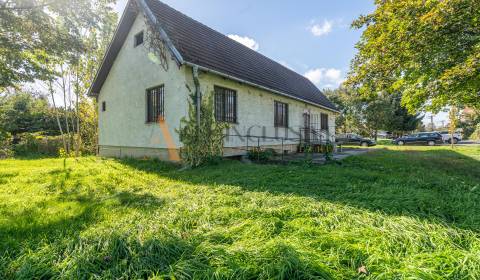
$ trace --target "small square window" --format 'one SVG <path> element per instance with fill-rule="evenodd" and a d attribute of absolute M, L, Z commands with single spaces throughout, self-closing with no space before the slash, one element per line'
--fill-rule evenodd
<path fill-rule="evenodd" d="M 136 46 L 143 44 L 144 40 L 144 32 L 142 31 L 138 33 L 134 36 L 134 47 L 138 47 Z"/>
<path fill-rule="evenodd" d="M 106 101 L 103 101 L 102 104 L 102 112 L 105 112 L 106 110 Z"/>

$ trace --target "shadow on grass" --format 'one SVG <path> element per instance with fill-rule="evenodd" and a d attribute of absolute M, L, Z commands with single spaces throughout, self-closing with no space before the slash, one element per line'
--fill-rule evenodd
<path fill-rule="evenodd" d="M 333 202 L 373 211 L 379 211 L 391 215 L 405 215 L 442 223 L 459 228 L 480 232 L 480 169 L 480 162 L 472 158 L 451 150 L 403 151 L 381 150 L 364 155 L 347 158 L 342 165 L 331 165 L 310 167 L 244 164 L 237 162 L 226 161 L 220 165 L 200 168 L 192 170 L 180 171 L 174 166 L 156 161 L 146 161 L 129 159 L 121 160 L 122 163 L 140 170 L 157 174 L 161 176 L 194 184 L 239 186 L 247 191 L 294 194 Z"/>
<path fill-rule="evenodd" d="M 0 252 L 9 250 L 13 251 L 23 246 L 26 241 L 32 249 L 43 242 L 52 242 L 60 238 L 75 237 L 84 229 L 103 220 L 105 214 L 111 211 L 128 208 L 143 211 L 152 211 L 161 207 L 165 204 L 164 200 L 148 193 L 142 193 L 134 191 L 109 192 L 104 196 L 84 190 L 79 183 L 69 187 L 65 187 L 65 182 L 70 178 L 71 170 L 66 167 L 63 171 L 55 170 L 49 173 L 52 178 L 52 183 L 47 187 L 50 192 L 55 194 L 52 199 L 46 200 L 30 205 L 19 212 L 2 211 L 4 222 L 0 224 Z M 44 214 L 50 208 L 67 209 L 71 215 L 65 215 L 61 213 L 52 213 L 48 216 Z M 73 206 L 75 210 L 68 209 Z"/>

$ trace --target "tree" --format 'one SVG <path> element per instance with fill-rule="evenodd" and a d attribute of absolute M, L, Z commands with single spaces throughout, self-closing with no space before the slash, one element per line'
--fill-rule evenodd
<path fill-rule="evenodd" d="M 72 149 L 70 143 L 75 147 L 75 154 L 79 156 L 80 148 L 87 148 L 81 143 L 96 143 L 96 139 L 83 139 L 82 137 L 96 137 L 96 133 L 92 133 L 92 123 L 96 122 L 96 108 L 85 108 L 95 104 L 89 101 L 86 95 L 98 67 L 113 34 L 117 20 L 117 16 L 112 7 L 114 0 L 57 0 L 53 1 L 41 0 L 13 0 L 0 3 L 0 69 L 0 91 L 6 91 L 12 88 L 21 89 L 26 82 L 35 82 L 35 85 L 43 84 L 54 105 L 53 109 L 56 114 L 58 129 L 65 141 L 64 149 L 69 154 Z M 54 99 L 60 94 L 63 102 Z M 82 133 L 81 128 L 89 128 L 86 132 Z M 64 109 L 60 108 L 57 104 L 64 104 Z M 88 147 L 87 150 L 94 151 L 94 147 Z"/>
<path fill-rule="evenodd" d="M 324 90 L 325 94 L 337 107 L 341 111 L 341 115 L 336 120 L 337 127 L 342 133 L 353 132 L 370 136 L 376 139 L 379 130 L 384 130 L 400 134 L 402 134 L 407 131 L 413 131 L 420 125 L 423 117 L 418 114 L 412 114 L 405 108 L 401 105 L 401 95 L 398 93 L 390 95 L 388 94 L 378 94 L 367 97 L 361 95 L 352 90 L 345 87 L 340 87 L 339 89 L 333 90 Z"/>
<path fill-rule="evenodd" d="M 33 95 L 29 93 L 20 92 L 6 96 L 0 101 L 0 131 L 11 133 L 15 138 L 17 134 L 28 132 L 44 132 L 51 135 L 58 135 L 59 133 L 53 109 L 49 104 L 46 97 L 41 95 Z"/>
<path fill-rule="evenodd" d="M 347 83 L 355 88 L 361 95 L 368 96 L 377 92 L 386 92 L 391 93 L 402 92 L 402 102 L 411 112 L 425 110 L 437 111 L 446 106 L 463 104 L 475 108 L 480 108 L 480 1 L 474 0 L 414 0 L 394 1 L 376 0 L 376 10 L 371 14 L 360 17 L 351 25 L 356 28 L 365 28 L 361 38 L 357 45 L 358 52 L 352 63 Z"/>
<path fill-rule="evenodd" d="M 454 147 L 454 143 L 453 138 L 454 140 L 454 134 L 457 128 L 458 124 L 458 111 L 456 107 L 454 106 L 453 105 L 450 109 L 449 114 L 449 127 L 450 139 L 451 146 L 452 150 Z"/>
<path fill-rule="evenodd" d="M 113 2 L 109 0 L 57 0 L 53 1 L 45 0 L 8 0 L 0 2 L 0 90 L 9 87 L 17 87 L 24 82 L 32 82 L 36 80 L 46 80 L 51 79 L 57 69 L 48 67 L 48 63 L 54 58 L 70 59 L 74 58 L 76 54 L 86 49 L 82 39 L 82 31 L 86 29 L 95 28 L 103 15 L 97 9 Z"/>
<path fill-rule="evenodd" d="M 388 131 L 392 132 L 398 135 L 402 135 L 406 132 L 414 131 L 422 127 L 422 121 L 424 116 L 418 113 L 413 114 L 408 111 L 401 103 L 402 94 L 398 93 L 384 96 L 385 100 L 385 112 L 389 112 L 383 115 L 383 125 L 382 129 Z"/>

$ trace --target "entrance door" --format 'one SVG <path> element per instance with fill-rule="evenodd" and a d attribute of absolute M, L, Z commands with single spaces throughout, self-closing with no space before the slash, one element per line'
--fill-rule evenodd
<path fill-rule="evenodd" d="M 309 113 L 304 113 L 304 136 L 305 142 L 309 143 L 310 141 L 310 134 L 311 124 L 311 117 Z"/>

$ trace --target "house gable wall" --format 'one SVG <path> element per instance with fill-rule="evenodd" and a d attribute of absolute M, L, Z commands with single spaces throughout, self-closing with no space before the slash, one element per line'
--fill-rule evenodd
<path fill-rule="evenodd" d="M 145 22 L 142 15 L 138 15 L 120 51 L 98 96 L 99 124 L 99 143 L 100 149 L 110 149 L 114 150 L 118 147 L 143 148 L 152 149 L 167 148 L 165 138 L 159 125 L 155 123 L 146 123 L 146 89 L 164 84 L 165 89 L 165 118 L 169 133 L 173 138 L 175 146 L 180 146 L 178 135 L 175 131 L 179 126 L 181 117 L 186 116 L 188 108 L 187 104 L 188 92 L 185 83 L 185 67 L 179 67 L 176 62 L 170 59 L 167 71 L 150 59 L 148 51 L 144 44 L 134 48 L 134 35 L 143 30 L 146 37 Z M 106 111 L 102 112 L 102 102 L 106 102 Z M 118 156 L 117 149 L 112 153 Z M 103 154 L 109 155 L 108 151 Z"/>

